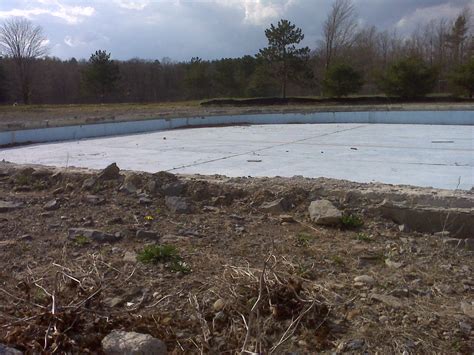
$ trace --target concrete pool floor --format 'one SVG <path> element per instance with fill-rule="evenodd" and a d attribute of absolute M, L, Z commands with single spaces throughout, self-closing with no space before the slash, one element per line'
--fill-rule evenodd
<path fill-rule="evenodd" d="M 0 159 L 23 164 L 41 164 L 55 166 L 73 166 L 100 169 L 113 162 L 117 163 L 121 169 L 155 172 L 163 170 L 185 174 L 220 174 L 230 176 L 284 176 L 327 177 L 360 182 L 377 182 L 452 189 L 471 189 L 474 184 L 474 126 L 371 124 L 292 124 L 288 125 L 265 125 L 220 127 L 185 129 L 67 142 L 40 144 L 0 150 Z"/>

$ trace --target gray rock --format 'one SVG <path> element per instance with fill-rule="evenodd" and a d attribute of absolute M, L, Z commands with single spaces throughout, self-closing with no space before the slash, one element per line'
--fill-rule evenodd
<path fill-rule="evenodd" d="M 43 209 L 47 211 L 51 211 L 59 209 L 60 205 L 59 200 L 55 199 L 48 201 L 43 207 Z"/>
<path fill-rule="evenodd" d="M 30 242 L 34 240 L 33 239 L 31 235 L 29 234 L 25 234 L 21 236 L 17 239 L 20 241 L 26 242 Z"/>
<path fill-rule="evenodd" d="M 459 321 L 459 326 L 461 331 L 466 335 L 470 335 L 472 328 L 472 327 L 469 323 L 461 321 L 460 323 Z"/>
<path fill-rule="evenodd" d="M 133 185 L 137 188 L 141 188 L 143 185 L 143 179 L 142 175 L 135 173 L 130 173 L 129 175 L 128 173 L 124 180 L 124 183 L 129 183 Z"/>
<path fill-rule="evenodd" d="M 392 296 L 399 298 L 404 297 L 409 297 L 410 293 L 408 289 L 404 288 L 397 288 L 393 290 L 388 293 Z"/>
<path fill-rule="evenodd" d="M 112 298 L 108 298 L 104 299 L 103 303 L 107 306 L 111 308 L 117 307 L 122 305 L 126 302 L 125 301 L 122 297 L 110 297 Z"/>
<path fill-rule="evenodd" d="M 398 309 L 398 308 L 402 308 L 403 305 L 401 301 L 397 298 L 393 296 L 374 293 L 370 295 L 370 299 L 378 301 L 390 307 Z"/>
<path fill-rule="evenodd" d="M 0 355 L 21 355 L 24 353 L 14 348 L 8 347 L 6 345 L 2 344 L 0 344 Z"/>
<path fill-rule="evenodd" d="M 103 170 L 99 175 L 99 179 L 102 180 L 114 180 L 120 178 L 120 170 L 116 163 L 112 163 Z"/>
<path fill-rule="evenodd" d="M 360 349 L 364 347 L 365 343 L 366 342 L 362 339 L 356 339 L 348 341 L 345 345 L 345 350 L 352 351 L 360 350 Z"/>
<path fill-rule="evenodd" d="M 162 185 L 161 189 L 164 196 L 179 196 L 184 192 L 186 185 L 186 184 L 180 181 L 175 181 L 177 182 L 173 182 Z"/>
<path fill-rule="evenodd" d="M 474 319 L 474 302 L 472 303 L 470 303 L 462 301 L 461 304 L 461 309 L 464 314 L 469 317 L 473 319 Z"/>
<path fill-rule="evenodd" d="M 130 263 L 135 263 L 137 260 L 137 254 L 135 252 L 127 251 L 126 251 L 123 258 L 123 261 Z"/>
<path fill-rule="evenodd" d="M 161 172 L 154 173 L 153 176 L 154 179 L 157 185 L 157 186 L 161 186 L 167 183 L 173 182 L 178 180 L 177 176 L 171 173 L 164 171 L 159 171 Z"/>
<path fill-rule="evenodd" d="M 82 189 L 89 190 L 93 188 L 96 184 L 97 183 L 97 179 L 95 177 L 92 177 L 85 179 L 82 185 Z"/>
<path fill-rule="evenodd" d="M 396 262 L 386 258 L 385 263 L 388 267 L 397 269 L 402 267 L 403 266 L 403 262 Z"/>
<path fill-rule="evenodd" d="M 157 191 L 159 187 L 156 181 L 154 180 L 150 180 L 146 183 L 145 188 L 145 190 L 152 194 L 155 194 Z"/>
<path fill-rule="evenodd" d="M 372 277 L 368 275 L 361 275 L 354 278 L 354 282 L 358 284 L 374 285 L 375 283 L 375 279 Z"/>
<path fill-rule="evenodd" d="M 319 200 L 311 202 L 311 203 L 308 209 L 309 214 L 312 221 L 317 224 L 324 225 L 336 225 L 340 223 L 342 216 L 342 212 L 335 207 L 330 201 L 326 200 Z"/>
<path fill-rule="evenodd" d="M 124 182 L 124 183 L 120 188 L 119 190 L 122 192 L 129 194 L 135 194 L 138 190 L 137 186 L 136 186 L 131 182 Z"/>
<path fill-rule="evenodd" d="M 145 239 L 155 239 L 159 238 L 159 234 L 157 232 L 153 231 L 141 230 L 137 230 L 136 234 L 136 238 Z"/>
<path fill-rule="evenodd" d="M 5 201 L 1 201 L 0 199 L 0 213 L 4 213 L 12 211 L 18 209 L 22 207 L 22 204 L 20 203 Z"/>
<path fill-rule="evenodd" d="M 174 196 L 166 196 L 165 201 L 165 203 L 169 210 L 175 213 L 190 213 L 191 211 L 191 207 L 186 198 Z"/>
<path fill-rule="evenodd" d="M 85 198 L 85 200 L 89 203 L 93 205 L 103 205 L 105 202 L 106 201 L 104 197 L 96 195 L 86 195 Z"/>
<path fill-rule="evenodd" d="M 90 239 L 91 241 L 95 241 L 100 243 L 107 242 L 113 242 L 118 241 L 119 237 L 118 239 L 115 235 L 108 234 L 97 230 L 82 228 L 70 228 L 68 231 L 68 238 L 73 239 L 80 237 L 84 237 Z"/>
<path fill-rule="evenodd" d="M 167 351 L 166 344 L 160 340 L 151 336 L 151 335 L 132 332 L 129 332 L 114 330 L 102 340 L 102 346 L 103 350 L 106 355 L 119 355 L 123 354 L 132 355 L 143 355 L 147 354 L 162 355 L 166 355 Z"/>
<path fill-rule="evenodd" d="M 139 204 L 144 205 L 148 205 L 152 203 L 152 200 L 150 198 L 146 197 L 140 197 L 139 200 Z"/>
<path fill-rule="evenodd" d="M 291 204 L 288 200 L 284 198 L 280 198 L 270 202 L 266 202 L 261 205 L 260 208 L 262 210 L 269 213 L 280 213 L 288 211 L 291 209 Z"/>

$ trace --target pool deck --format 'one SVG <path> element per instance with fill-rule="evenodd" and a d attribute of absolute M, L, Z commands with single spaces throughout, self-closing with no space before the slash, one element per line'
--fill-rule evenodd
<path fill-rule="evenodd" d="M 122 169 L 154 172 L 163 170 L 186 174 L 220 174 L 230 176 L 284 176 L 327 177 L 360 182 L 378 182 L 440 188 L 470 190 L 474 185 L 474 125 L 429 125 L 346 123 L 327 123 L 323 124 L 284 124 L 180 129 L 122 136 L 89 139 L 67 142 L 39 144 L 0 150 L 0 159 L 23 164 L 40 164 L 65 167 L 70 166 L 100 169 L 115 161 Z"/>

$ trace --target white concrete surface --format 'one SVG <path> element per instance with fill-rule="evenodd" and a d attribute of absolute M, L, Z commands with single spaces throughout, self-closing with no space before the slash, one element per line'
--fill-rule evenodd
<path fill-rule="evenodd" d="M 0 146 L 22 143 L 35 143 L 71 140 L 148 132 L 195 126 L 239 124 L 259 124 L 334 123 L 413 124 L 460 125 L 474 125 L 474 110 L 442 111 L 367 111 L 345 112 L 320 112 L 310 113 L 260 114 L 236 115 L 163 119 L 155 119 L 136 121 L 115 122 L 68 126 L 7 131 L 0 132 Z"/>
<path fill-rule="evenodd" d="M 458 186 L 462 189 L 471 189 L 474 184 L 474 126 L 401 125 L 367 124 L 295 124 L 287 125 L 234 126 L 230 127 L 193 128 L 124 136 L 83 140 L 71 142 L 40 144 L 0 150 L 0 159 L 20 163 L 29 163 L 59 166 L 71 166 L 101 169 L 114 161 L 123 169 L 153 172 L 164 170 L 181 173 L 220 174 L 230 176 L 287 176 L 302 175 L 306 177 L 328 177 L 361 182 L 377 182 L 454 189 Z"/>

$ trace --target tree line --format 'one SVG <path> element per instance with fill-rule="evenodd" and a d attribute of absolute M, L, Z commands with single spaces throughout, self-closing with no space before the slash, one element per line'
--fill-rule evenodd
<path fill-rule="evenodd" d="M 284 18 L 264 31 L 269 44 L 255 55 L 215 60 L 205 60 L 196 57 L 184 62 L 177 62 L 167 58 L 160 60 L 145 60 L 137 58 L 125 61 L 113 60 L 106 50 L 98 50 L 87 60 L 63 60 L 49 56 L 42 28 L 23 18 L 15 18 L 5 21 L 0 27 L 0 102 L 9 103 L 14 102 L 48 104 L 131 102 L 140 103 L 224 97 L 309 96 L 346 96 L 352 94 L 372 95 L 381 93 L 408 98 L 422 96 L 432 93 L 447 93 L 470 96 L 474 95 L 474 28 L 470 13 L 466 8 L 454 19 L 439 18 L 419 27 L 408 37 L 401 36 L 395 31 L 381 31 L 374 27 L 361 27 L 353 0 L 335 0 L 322 28 L 322 37 L 314 49 L 301 46 L 304 36 L 302 29 Z"/>

